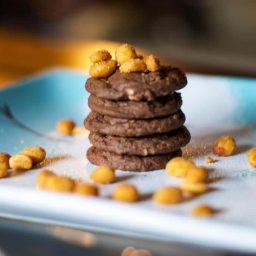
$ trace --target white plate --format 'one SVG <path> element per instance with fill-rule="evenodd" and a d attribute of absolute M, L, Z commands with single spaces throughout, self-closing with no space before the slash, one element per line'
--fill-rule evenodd
<path fill-rule="evenodd" d="M 246 155 L 249 148 L 256 145 L 256 80 L 240 78 L 188 75 L 188 85 L 182 92 L 184 104 L 182 108 L 187 118 L 186 124 L 192 135 L 192 142 L 185 149 L 186 154 L 194 159 L 197 164 L 211 167 L 210 176 L 215 178 L 215 182 L 211 183 L 212 191 L 196 198 L 173 206 L 160 206 L 153 203 L 150 199 L 152 192 L 164 185 L 170 184 L 177 185 L 181 181 L 167 175 L 163 170 L 147 173 L 133 173 L 117 171 L 119 182 L 126 181 L 136 185 L 144 199 L 134 204 L 128 204 L 115 202 L 110 199 L 111 192 L 116 184 L 100 186 L 102 198 L 88 198 L 65 194 L 42 191 L 37 189 L 35 183 L 36 174 L 43 168 L 51 169 L 57 173 L 88 181 L 90 173 L 94 167 L 90 165 L 85 157 L 85 152 L 89 145 L 87 135 L 76 136 L 72 138 L 61 138 L 55 131 L 55 122 L 61 118 L 72 118 L 82 125 L 84 118 L 88 112 L 87 100 L 88 94 L 84 89 L 85 76 L 80 73 L 66 70 L 55 70 L 30 78 L 6 89 L 0 90 L 0 150 L 14 154 L 26 146 L 38 144 L 47 148 L 48 160 L 44 166 L 12 177 L 5 178 L 0 180 L 0 215 L 43 222 L 60 223 L 67 226 L 83 228 L 90 227 L 116 233 L 124 233 L 136 236 L 148 237 L 167 241 L 174 237 L 180 240 L 237 250 L 256 252 L 256 208 L 255 204 L 256 190 L 255 169 L 249 166 L 246 159 Z M 214 139 L 221 134 L 229 134 L 236 138 L 238 145 L 238 151 L 234 156 L 223 158 L 217 158 L 218 162 L 207 166 L 204 161 L 206 156 L 211 155 L 209 150 Z M 200 203 L 206 203 L 221 210 L 218 214 L 211 218 L 206 219 L 190 217 L 189 210 L 194 206 Z M 24 124 L 27 128 L 19 126 L 16 122 Z M 10 118 L 10 110 L 14 118 Z"/>

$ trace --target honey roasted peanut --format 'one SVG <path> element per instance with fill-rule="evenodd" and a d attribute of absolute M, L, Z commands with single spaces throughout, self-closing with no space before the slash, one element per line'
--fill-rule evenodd
<path fill-rule="evenodd" d="M 37 175 L 36 179 L 36 183 L 39 188 L 46 188 L 47 179 L 51 176 L 55 176 L 55 174 L 51 171 L 47 170 L 44 170 L 40 171 Z"/>
<path fill-rule="evenodd" d="M 32 159 L 28 156 L 20 154 L 16 154 L 16 155 L 11 156 L 9 160 L 9 164 L 11 169 L 18 170 L 28 170 L 32 168 L 33 164 L 33 163 Z"/>
<path fill-rule="evenodd" d="M 72 192 L 75 186 L 75 181 L 70 178 L 64 176 L 50 175 L 49 177 L 48 175 L 44 188 L 46 189 L 55 191 Z"/>
<path fill-rule="evenodd" d="M 202 204 L 197 206 L 193 208 L 192 207 L 191 213 L 192 215 L 197 216 L 210 216 L 214 214 L 215 212 L 215 211 L 211 206 L 204 204 Z"/>
<path fill-rule="evenodd" d="M 84 195 L 93 196 L 97 196 L 99 192 L 98 193 L 98 188 L 95 186 L 91 184 L 87 183 L 76 183 L 73 191 L 75 194 Z"/>
<path fill-rule="evenodd" d="M 256 167 L 256 148 L 252 148 L 248 153 L 247 159 L 249 163 L 251 166 Z"/>
<path fill-rule="evenodd" d="M 207 180 L 208 176 L 208 172 L 205 168 L 201 167 L 194 167 L 189 169 L 185 178 L 186 181 L 191 182 L 197 183 L 198 182 L 205 182 Z"/>
<path fill-rule="evenodd" d="M 9 163 L 10 155 L 4 152 L 0 152 L 0 178 L 5 177 L 7 174 L 9 167 L 10 169 Z"/>
<path fill-rule="evenodd" d="M 182 195 L 181 190 L 175 187 L 167 186 L 161 188 L 153 194 L 153 201 L 154 201 L 161 204 L 174 204 L 178 203 L 182 201 Z"/>
<path fill-rule="evenodd" d="M 137 58 L 137 56 L 136 51 L 134 47 L 128 44 L 123 44 L 117 48 L 115 53 L 116 61 L 121 65 L 125 62 L 131 59 L 133 59 Z"/>
<path fill-rule="evenodd" d="M 228 136 L 224 135 L 226 136 L 221 136 L 214 142 L 213 151 L 214 154 L 220 156 L 228 156 L 232 155 L 235 151 L 237 147 L 236 146 L 236 142 L 234 138 L 230 136 Z"/>
<path fill-rule="evenodd" d="M 112 168 L 108 166 L 99 166 L 93 171 L 91 175 L 91 179 L 95 182 L 101 184 L 108 184 L 114 182 L 116 177 L 115 176 L 115 170 Z"/>
<path fill-rule="evenodd" d="M 169 175 L 182 178 L 186 176 L 188 172 L 188 170 L 195 167 L 194 163 L 192 161 L 185 159 L 181 157 L 176 157 L 172 159 L 166 164 L 166 170 Z"/>
<path fill-rule="evenodd" d="M 124 62 L 119 68 L 120 72 L 125 73 L 133 72 L 146 71 L 146 65 L 144 61 L 144 60 L 137 58 L 135 59 L 130 59 Z"/>
<path fill-rule="evenodd" d="M 44 160 L 46 156 L 46 152 L 45 149 L 39 146 L 33 146 L 26 148 L 22 150 L 19 154 L 25 155 L 31 158 L 33 162 L 34 165 L 40 163 Z"/>
<path fill-rule="evenodd" d="M 186 180 L 184 180 L 180 185 L 180 189 L 185 192 L 189 192 L 195 194 L 200 194 L 206 192 L 208 189 L 208 185 L 202 182 L 196 182 L 198 183 L 192 182 L 190 182 Z"/>
<path fill-rule="evenodd" d="M 126 183 L 118 185 L 117 185 L 112 194 L 113 199 L 118 200 L 116 201 L 130 202 L 134 202 L 139 200 L 139 194 L 137 188 L 133 185 Z"/>
<path fill-rule="evenodd" d="M 101 61 L 96 63 L 94 63 L 90 66 L 89 73 L 91 77 L 98 78 L 102 78 L 110 76 L 116 69 L 117 68 L 117 64 L 115 60 L 109 60 L 105 61 Z"/>
<path fill-rule="evenodd" d="M 94 52 L 89 58 L 91 62 L 95 63 L 97 62 L 110 60 L 112 58 L 110 54 L 107 50 L 101 50 Z"/>
<path fill-rule="evenodd" d="M 75 126 L 77 127 L 74 127 L 73 131 L 72 129 L 72 135 L 80 135 L 86 133 L 86 129 L 83 127 Z"/>
<path fill-rule="evenodd" d="M 146 63 L 147 70 L 152 71 L 152 72 L 157 71 L 161 69 L 161 67 L 159 59 L 158 59 L 153 55 L 152 54 L 147 56 L 144 59 L 145 65 Z"/>
<path fill-rule="evenodd" d="M 57 124 L 57 128 L 58 132 L 64 135 L 72 135 L 73 130 L 75 126 L 75 123 L 70 119 L 62 119 L 60 120 L 59 120 Z"/>

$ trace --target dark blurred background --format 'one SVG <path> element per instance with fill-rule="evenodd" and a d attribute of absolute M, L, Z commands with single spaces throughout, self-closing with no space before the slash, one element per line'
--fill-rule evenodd
<path fill-rule="evenodd" d="M 22 76 L 30 74 L 39 70 L 54 66 L 62 66 L 86 69 L 88 65 L 86 60 L 89 52 L 99 48 L 108 48 L 112 51 L 116 46 L 115 42 L 128 42 L 147 52 L 152 52 L 162 57 L 163 61 L 169 64 L 177 65 L 188 71 L 193 72 L 256 76 L 256 1 L 252 0 L 178 0 L 174 1 L 160 0 L 139 1 L 101 0 L 93 1 L 83 0 L 1 0 L 0 8 L 0 83 L 4 84 Z"/>

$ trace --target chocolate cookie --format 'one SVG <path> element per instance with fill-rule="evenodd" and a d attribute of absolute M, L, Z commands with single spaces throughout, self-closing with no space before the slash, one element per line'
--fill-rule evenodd
<path fill-rule="evenodd" d="M 144 119 L 160 117 L 169 115 L 177 112 L 180 108 L 182 104 L 182 100 L 179 93 L 175 93 L 164 97 L 159 97 L 153 101 L 147 102 L 149 101 L 114 101 L 96 97 L 91 94 L 88 100 L 88 104 L 92 111 L 113 117 L 131 119 Z"/>
<path fill-rule="evenodd" d="M 90 141 L 96 148 L 113 152 L 119 154 L 123 154 L 143 156 L 154 155 L 166 154 L 177 150 L 189 143 L 190 139 L 190 134 L 186 127 L 182 127 L 178 129 L 167 134 L 156 135 L 148 137 L 135 138 L 131 138 L 112 136 L 104 135 L 97 133 L 91 132 L 89 136 Z"/>
<path fill-rule="evenodd" d="M 108 78 L 102 79 L 89 78 L 86 82 L 86 89 L 92 94 L 98 97 L 113 100 L 130 100 L 139 101 L 144 100 L 151 101 L 158 97 L 168 95 L 173 93 L 173 92 L 182 88 L 187 84 L 187 80 L 185 75 L 182 71 L 177 68 L 168 67 L 162 70 L 153 72 L 143 72 L 121 73 L 117 71 L 112 75 Z"/>
<path fill-rule="evenodd" d="M 105 165 L 110 166 L 116 169 L 123 170 L 138 172 L 154 170 L 161 169 L 165 168 L 166 163 L 172 158 L 182 155 L 181 150 L 175 151 L 169 154 L 162 155 L 148 156 L 143 156 L 145 157 L 140 156 L 120 155 L 109 151 L 98 149 L 94 147 L 90 147 L 87 152 L 87 157 L 90 162 L 96 165 Z"/>
<path fill-rule="evenodd" d="M 180 111 L 172 115 L 166 117 L 155 119 L 148 119 L 144 120 L 142 119 L 134 120 L 115 118 L 107 116 L 102 115 L 95 112 L 90 113 L 85 120 L 85 128 L 91 131 L 107 135 L 111 135 L 125 137 L 138 137 L 145 136 L 162 133 L 167 133 L 171 131 L 175 130 L 183 125 L 185 121 L 185 116 L 182 111 Z"/>

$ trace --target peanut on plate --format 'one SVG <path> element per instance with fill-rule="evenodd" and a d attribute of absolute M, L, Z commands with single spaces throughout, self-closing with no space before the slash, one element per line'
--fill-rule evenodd
<path fill-rule="evenodd" d="M 32 168 L 33 164 L 33 163 L 32 159 L 28 156 L 21 154 L 17 154 L 12 156 L 11 156 L 9 160 L 9 164 L 11 169 L 18 170 L 30 170 Z"/>
<path fill-rule="evenodd" d="M 10 156 L 9 154 L 4 152 L 0 152 L 0 178 L 5 177 L 7 174 L 9 167 L 10 169 L 9 162 Z"/>
<path fill-rule="evenodd" d="M 191 161 L 181 157 L 176 157 L 172 159 L 166 164 L 166 170 L 168 174 L 172 176 L 179 177 L 181 178 L 186 176 L 188 172 L 188 170 L 195 167 L 194 163 Z"/>
<path fill-rule="evenodd" d="M 118 200 L 116 201 L 131 202 L 135 202 L 139 200 L 139 194 L 137 188 L 133 185 L 126 183 L 122 184 L 120 184 L 116 186 L 112 194 L 113 199 Z"/>
<path fill-rule="evenodd" d="M 217 138 L 217 139 L 214 143 L 213 148 L 213 152 L 215 155 L 222 156 L 229 156 L 233 154 L 236 150 L 237 146 L 236 147 L 236 142 L 234 138 L 230 136 L 225 135 Z"/>
<path fill-rule="evenodd" d="M 41 162 L 45 159 L 46 155 L 46 153 L 45 149 L 39 146 L 32 146 L 27 148 L 26 148 L 21 151 L 20 154 L 25 155 L 31 158 L 33 162 L 33 164 L 37 164 Z"/>
<path fill-rule="evenodd" d="M 154 201 L 160 204 L 174 204 L 178 203 L 182 201 L 182 194 L 180 189 L 175 187 L 167 186 L 161 188 L 153 194 L 153 201 Z"/>
<path fill-rule="evenodd" d="M 62 119 L 58 121 L 57 126 L 57 130 L 60 134 L 67 135 L 72 135 L 73 130 L 75 126 L 75 122 L 70 119 Z"/>
<path fill-rule="evenodd" d="M 115 175 L 115 170 L 112 168 L 108 166 L 98 166 L 91 174 L 91 179 L 95 182 L 101 184 L 108 184 L 114 182 L 116 178 Z"/>

